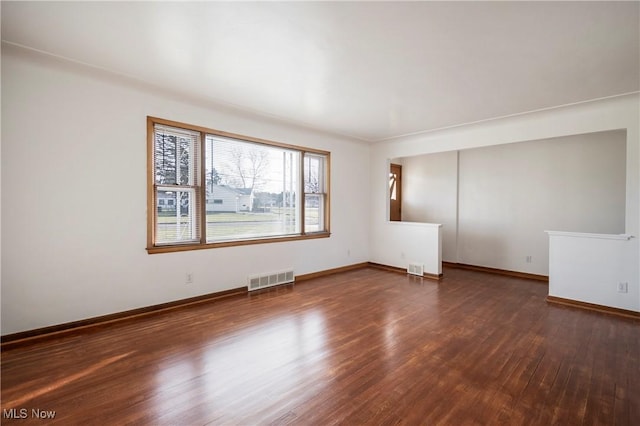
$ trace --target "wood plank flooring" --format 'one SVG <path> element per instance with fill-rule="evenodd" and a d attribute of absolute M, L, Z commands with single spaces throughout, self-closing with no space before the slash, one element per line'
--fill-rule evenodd
<path fill-rule="evenodd" d="M 465 270 L 445 269 L 445 278 L 439 282 L 368 268 L 364 268 L 255 294 L 238 296 L 33 345 L 4 351 L 1 358 L 3 424 L 42 424 L 257 425 L 284 424 L 307 425 L 419 425 L 640 425 L 640 321 L 545 303 L 547 286 L 538 282 Z M 54 411 L 54 419 L 40 420 L 35 415 Z"/>

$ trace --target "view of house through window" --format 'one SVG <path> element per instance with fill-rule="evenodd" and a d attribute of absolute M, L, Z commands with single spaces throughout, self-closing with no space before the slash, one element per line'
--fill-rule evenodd
<path fill-rule="evenodd" d="M 207 242 L 225 241 L 258 237 L 301 234 L 299 199 L 299 178 L 300 152 L 211 135 L 207 135 L 205 155 L 207 233 Z"/>
<path fill-rule="evenodd" d="M 316 236 L 311 234 L 328 234 L 328 167 L 329 153 L 280 144 L 228 136 L 224 134 L 165 124 L 162 120 L 149 118 L 153 123 L 152 151 L 153 159 L 153 200 L 151 248 L 176 245 L 202 245 L 274 238 Z"/>

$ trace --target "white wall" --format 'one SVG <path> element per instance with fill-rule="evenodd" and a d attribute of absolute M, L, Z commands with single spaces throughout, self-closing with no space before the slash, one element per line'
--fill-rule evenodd
<path fill-rule="evenodd" d="M 2 52 L 2 313 L 2 335 L 244 286 L 248 275 L 293 267 L 296 274 L 305 274 L 369 260 L 367 209 L 369 205 L 369 147 L 361 143 L 205 104 L 195 99 L 186 100 L 142 84 L 4 45 Z M 146 253 L 146 115 L 164 118 L 291 144 L 331 151 L 331 238 L 151 255 Z M 194 284 L 184 284 L 187 271 L 193 273 Z"/>
<path fill-rule="evenodd" d="M 464 150 L 460 151 L 458 262 L 462 263 L 543 275 L 548 275 L 549 243 L 544 231 L 549 229 L 591 233 L 623 233 L 625 229 L 625 164 L 626 136 L 624 131 L 612 131 Z M 531 261 L 527 263 L 527 256 L 531 256 Z"/>
<path fill-rule="evenodd" d="M 546 110 L 400 138 L 385 141 L 374 145 L 371 154 L 371 251 L 381 250 L 384 246 L 387 196 L 386 183 L 388 159 L 393 158 L 497 145 L 614 130 L 626 130 L 625 224 L 624 232 L 632 235 L 630 252 L 637 253 L 638 235 L 640 228 L 640 185 L 639 94 L 632 94 L 623 96 Z M 640 260 L 637 255 L 634 262 L 628 265 L 630 277 L 628 298 L 633 299 L 638 293 L 638 266 Z M 640 300 L 633 300 L 634 309 L 640 310 Z"/>

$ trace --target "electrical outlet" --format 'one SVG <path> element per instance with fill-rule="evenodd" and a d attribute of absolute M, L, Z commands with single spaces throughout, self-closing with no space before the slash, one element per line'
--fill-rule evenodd
<path fill-rule="evenodd" d="M 617 288 L 618 293 L 627 293 L 628 291 L 628 283 L 626 282 L 619 282 Z"/>
<path fill-rule="evenodd" d="M 526 256 L 526 263 L 532 263 L 532 257 L 533 256 L 530 255 Z"/>
<path fill-rule="evenodd" d="M 350 249 L 347 249 L 347 256 L 350 257 L 351 256 L 351 252 Z"/>
<path fill-rule="evenodd" d="M 193 273 L 189 272 L 186 275 L 185 279 L 185 283 L 188 284 L 194 283 L 193 282 Z"/>

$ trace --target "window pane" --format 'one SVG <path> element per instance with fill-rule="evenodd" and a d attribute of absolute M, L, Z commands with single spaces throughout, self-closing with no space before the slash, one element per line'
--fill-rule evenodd
<path fill-rule="evenodd" d="M 163 185 L 195 185 L 197 180 L 196 169 L 195 164 L 199 137 L 199 133 L 186 130 L 158 125 L 155 126 L 154 155 L 154 167 L 156 184 Z"/>
<path fill-rule="evenodd" d="M 197 211 L 195 199 L 195 191 L 190 189 L 178 191 L 174 190 L 161 189 L 157 191 L 157 212 L 156 235 L 156 243 L 161 244 L 185 242 L 190 242 L 198 240 Z"/>
<path fill-rule="evenodd" d="M 319 193 L 324 192 L 324 174 L 323 170 L 324 162 L 324 157 L 322 156 L 311 154 L 305 154 L 304 163 L 304 183 L 305 187 L 304 191 L 307 193 Z"/>
<path fill-rule="evenodd" d="M 214 242 L 296 234 L 301 232 L 299 207 L 296 203 L 299 191 L 299 169 L 300 153 L 295 151 L 231 139 L 212 135 L 208 135 L 205 142 L 205 166 L 206 186 L 207 242 Z"/>
<path fill-rule="evenodd" d="M 305 232 L 311 233 L 312 232 L 317 232 L 324 231 L 324 196 L 321 194 L 305 194 Z"/>

